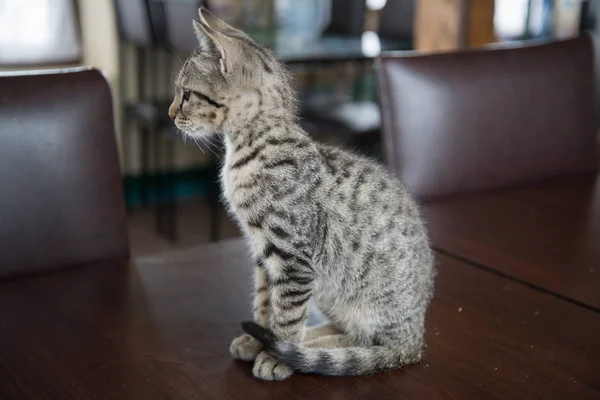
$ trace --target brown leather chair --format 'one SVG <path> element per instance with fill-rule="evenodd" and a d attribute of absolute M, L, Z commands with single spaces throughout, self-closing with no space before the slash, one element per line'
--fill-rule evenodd
<path fill-rule="evenodd" d="M 114 127 L 111 94 L 106 79 L 99 71 L 85 68 L 58 71 L 0 75 L 0 277 L 92 263 L 110 259 L 127 258 L 129 254 L 126 218 Z"/>
<path fill-rule="evenodd" d="M 593 64 L 591 39 L 583 36 L 572 40 L 516 47 L 472 50 L 463 52 L 429 55 L 386 55 L 380 59 L 380 91 L 386 159 L 390 169 L 421 199 L 427 200 L 473 192 L 511 187 L 595 170 L 597 166 L 596 124 L 594 115 Z"/>
<path fill-rule="evenodd" d="M 416 7 L 416 0 L 387 0 L 379 15 L 379 28 L 378 33 L 380 37 L 384 39 L 403 40 L 413 40 L 414 26 L 414 19 Z"/>

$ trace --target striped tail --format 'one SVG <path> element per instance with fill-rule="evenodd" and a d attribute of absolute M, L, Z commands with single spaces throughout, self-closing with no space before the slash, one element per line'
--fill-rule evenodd
<path fill-rule="evenodd" d="M 324 375 L 337 376 L 368 375 L 402 366 L 416 363 L 420 361 L 420 352 L 405 354 L 397 348 L 381 346 L 336 348 L 329 349 L 311 348 L 289 342 L 282 342 L 277 340 L 271 331 L 252 322 L 243 322 L 243 330 L 263 343 L 266 349 L 275 352 L 280 360 L 286 363 L 296 370 L 301 372 Z"/>

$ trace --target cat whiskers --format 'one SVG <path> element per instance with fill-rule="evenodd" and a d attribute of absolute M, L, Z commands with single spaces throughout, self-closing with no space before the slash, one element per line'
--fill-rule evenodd
<path fill-rule="evenodd" d="M 219 151 L 223 150 L 214 143 L 210 141 L 210 137 L 203 135 L 202 131 L 196 128 L 189 136 L 205 155 L 204 147 L 206 148 L 216 156 L 219 157 L 215 149 Z"/>
<path fill-rule="evenodd" d="M 176 127 L 177 129 L 177 134 L 183 137 L 184 145 L 187 145 L 187 137 L 188 135 L 183 130 L 178 127 Z"/>
<path fill-rule="evenodd" d="M 221 142 L 220 144 L 217 139 L 212 135 L 205 138 L 205 142 L 211 147 L 215 149 L 216 149 L 216 151 L 221 153 L 225 150 Z M 215 143 L 212 139 L 217 140 Z"/>
<path fill-rule="evenodd" d="M 192 137 L 188 132 L 176 126 L 177 132 L 183 139 L 184 145 L 187 145 L 187 140 Z"/>
<path fill-rule="evenodd" d="M 203 144 L 205 144 L 209 151 L 211 151 L 215 156 L 219 156 L 218 155 L 213 149 L 212 146 L 214 146 L 214 144 L 212 144 L 208 138 L 204 137 L 200 137 L 200 141 L 201 140 Z"/>
<path fill-rule="evenodd" d="M 206 154 L 202 145 L 198 142 L 199 138 L 200 137 L 196 136 L 191 135 L 190 137 L 196 145 L 203 153 L 204 154 Z"/>

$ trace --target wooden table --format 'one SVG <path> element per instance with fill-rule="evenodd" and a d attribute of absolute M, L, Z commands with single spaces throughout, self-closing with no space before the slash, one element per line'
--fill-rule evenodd
<path fill-rule="evenodd" d="M 454 201 L 429 204 L 424 209 L 433 243 L 438 250 L 476 266 L 492 271 L 596 311 L 600 311 L 600 183 L 595 176 L 590 175 L 518 190 L 513 190 L 474 196 Z"/>
<path fill-rule="evenodd" d="M 439 273 L 435 298 L 428 314 L 426 359 L 419 365 L 388 373 L 367 377 L 333 378 L 299 375 L 281 383 L 264 383 L 251 378 L 250 365 L 233 361 L 228 354 L 229 342 L 240 332 L 239 321 L 250 317 L 251 271 L 245 247 L 241 241 L 229 241 L 131 262 L 112 262 L 49 274 L 0 282 L 0 399 L 355 399 L 359 398 L 392 399 L 462 398 L 469 399 L 600 399 L 600 314 L 594 311 L 443 255 L 438 256 Z"/>

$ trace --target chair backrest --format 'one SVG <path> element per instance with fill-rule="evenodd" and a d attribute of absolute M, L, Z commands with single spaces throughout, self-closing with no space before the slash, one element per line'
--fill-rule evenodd
<path fill-rule="evenodd" d="M 388 0 L 380 13 L 379 22 L 379 36 L 386 39 L 408 40 L 413 38 L 414 22 L 415 16 L 416 0 Z"/>
<path fill-rule="evenodd" d="M 326 33 L 336 35 L 360 36 L 363 31 L 366 11 L 366 4 L 365 0 L 331 0 L 331 20 L 326 30 Z"/>
<path fill-rule="evenodd" d="M 386 160 L 391 170 L 419 197 L 426 200 L 471 192 L 504 188 L 595 170 L 598 165 L 594 108 L 592 47 L 590 37 L 585 36 L 574 39 L 522 47 L 487 49 L 433 55 L 383 56 L 380 63 L 380 92 Z"/>
<path fill-rule="evenodd" d="M 203 6 L 203 2 L 198 0 L 195 1 L 191 0 L 186 2 L 164 1 L 163 5 L 165 33 L 168 49 L 175 52 L 186 54 L 193 52 L 198 46 L 198 41 L 194 33 L 192 19 L 198 19 L 198 10 L 200 6 Z"/>
<path fill-rule="evenodd" d="M 154 34 L 151 18 L 151 8 L 147 0 L 116 0 L 114 1 L 120 37 L 125 41 L 141 47 L 151 47 L 156 44 L 155 32 Z"/>
<path fill-rule="evenodd" d="M 0 73 L 0 222 L 0 276 L 33 272 L 128 257 L 129 250 L 122 184 L 115 136 L 111 95 L 106 79 L 98 70 L 79 68 L 61 71 L 33 73 L 23 75 Z"/>

